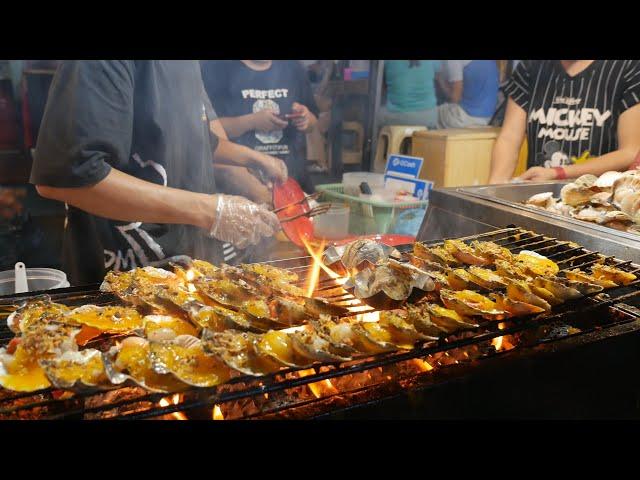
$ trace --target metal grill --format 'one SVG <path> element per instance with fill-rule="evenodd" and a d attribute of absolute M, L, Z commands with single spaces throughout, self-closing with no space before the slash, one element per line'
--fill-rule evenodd
<path fill-rule="evenodd" d="M 491 348 L 492 339 L 543 328 L 548 334 L 555 326 L 583 320 L 579 335 L 595 329 L 608 328 L 640 318 L 639 312 L 631 305 L 640 294 L 639 280 L 631 284 L 561 305 L 551 313 L 508 319 L 501 323 L 485 321 L 476 328 L 417 346 L 412 350 L 380 354 L 338 364 L 317 364 L 306 370 L 288 368 L 262 377 L 239 376 L 223 385 L 210 388 L 194 388 L 178 393 L 179 397 L 164 393 L 150 393 L 138 387 L 70 394 L 49 389 L 33 393 L 16 393 L 0 390 L 0 418 L 84 419 L 91 418 L 145 419 L 163 417 L 185 411 L 190 418 L 211 418 L 213 407 L 226 409 L 226 418 L 262 418 L 282 412 L 322 403 L 332 409 L 331 402 L 357 397 L 358 393 L 371 391 L 389 384 L 401 385 L 404 379 L 430 373 L 406 367 L 420 358 L 456 358 L 452 363 L 460 363 L 467 356 L 473 361 L 502 354 Z M 582 248 L 574 243 L 544 236 L 515 226 L 460 239 L 466 241 L 480 239 L 494 242 L 516 253 L 524 249 L 540 253 L 553 260 L 564 270 L 587 267 L 601 261 L 630 272 L 640 272 L 640 266 Z M 53 301 L 73 305 L 92 304 L 103 305 L 118 302 L 113 296 L 99 292 L 96 285 L 61 290 L 50 294 Z M 357 308 L 359 314 L 374 311 L 344 291 L 331 291 L 339 286 L 337 281 L 323 274 L 317 292 L 331 292 L 327 298 L 333 303 Z M 302 279 L 310 268 L 310 256 L 271 262 L 275 266 L 296 271 Z M 13 306 L 30 296 L 19 295 L 0 300 L 0 315 L 5 319 Z M 0 343 L 5 344 L 13 335 L 3 322 L 0 331 Z M 547 335 L 536 339 L 536 344 L 553 341 L 555 337 Z M 408 252 L 412 246 L 407 246 L 400 251 Z M 438 241 L 427 246 L 443 244 Z"/>

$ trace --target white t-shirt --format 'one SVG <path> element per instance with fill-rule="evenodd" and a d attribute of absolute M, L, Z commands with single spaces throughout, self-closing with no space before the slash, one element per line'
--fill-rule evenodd
<path fill-rule="evenodd" d="M 444 63 L 444 68 L 449 82 L 455 82 L 463 80 L 463 71 L 466 66 L 471 63 L 472 60 L 446 60 Z"/>

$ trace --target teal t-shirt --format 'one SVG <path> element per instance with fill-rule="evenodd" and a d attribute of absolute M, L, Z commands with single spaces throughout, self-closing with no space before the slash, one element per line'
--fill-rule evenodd
<path fill-rule="evenodd" d="M 385 60 L 384 68 L 387 90 L 387 110 L 397 112 L 408 112 L 435 108 L 437 104 L 435 89 L 435 73 L 441 69 L 441 62 L 434 60 L 419 60 L 417 65 L 410 66 L 410 60 Z"/>

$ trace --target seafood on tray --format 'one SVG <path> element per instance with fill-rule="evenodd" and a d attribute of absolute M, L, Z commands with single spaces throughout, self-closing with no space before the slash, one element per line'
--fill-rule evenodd
<path fill-rule="evenodd" d="M 340 246 L 332 246 L 325 250 L 323 254 L 323 263 L 340 275 L 345 275 L 372 267 L 378 263 L 393 259 L 399 260 L 401 256 L 400 252 L 393 247 L 368 239 L 360 239 L 346 245 Z"/>
<path fill-rule="evenodd" d="M 617 230 L 640 234 L 640 170 L 632 170 L 625 172 L 608 171 L 598 177 L 590 174 L 584 175 L 562 187 L 559 198 L 555 198 L 552 192 L 544 192 L 534 195 L 527 200 L 525 204 L 554 213 L 606 226 Z"/>

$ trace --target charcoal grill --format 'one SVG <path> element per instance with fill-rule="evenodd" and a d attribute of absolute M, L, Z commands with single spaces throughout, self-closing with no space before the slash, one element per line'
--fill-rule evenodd
<path fill-rule="evenodd" d="M 640 328 L 640 311 L 636 308 L 640 287 L 638 282 L 562 305 L 549 314 L 535 317 L 523 317 L 497 322 L 484 322 L 475 329 L 455 334 L 410 350 L 369 356 L 345 363 L 317 365 L 309 369 L 287 369 L 261 377 L 238 377 L 226 384 L 211 388 L 190 389 L 178 394 L 154 393 L 131 387 L 105 391 L 72 394 L 49 389 L 34 393 L 15 393 L 0 390 L 0 418 L 77 419 L 129 419 L 174 418 L 207 419 L 223 417 L 229 419 L 319 418 L 330 417 L 348 418 L 361 416 L 394 418 L 407 415 L 432 416 L 447 415 L 445 406 L 452 406 L 450 388 L 462 379 L 496 379 L 505 367 L 514 367 L 520 362 L 545 364 L 541 359 L 563 352 L 572 352 L 583 346 L 598 345 L 621 339 L 637 341 Z M 536 251 L 554 260 L 563 269 L 587 267 L 603 258 L 599 253 L 571 243 L 513 226 L 463 238 L 493 241 L 515 252 L 525 249 Z M 112 295 L 99 292 L 97 284 L 60 290 L 50 294 L 53 301 L 73 305 L 91 304 L 102 305 L 118 302 Z M 302 279 L 310 267 L 309 256 L 271 262 L 275 266 L 296 271 Z M 328 298 L 332 303 L 351 306 L 361 313 L 374 311 L 343 291 Z M 640 272 L 640 265 L 606 255 L 605 262 L 631 272 Z M 31 296 L 23 294 L 0 299 L 3 320 L 11 306 Z M 332 292 L 338 285 L 337 280 L 322 276 L 317 292 Z M 0 344 L 6 344 L 13 336 L 3 321 L 0 331 Z M 507 381 L 518 386 L 524 377 L 521 373 Z M 486 408 L 484 415 L 489 414 L 491 402 L 479 402 L 477 408 Z M 507 342 L 511 348 L 498 349 L 498 341 Z M 472 407 L 467 415 L 483 416 Z M 551 362 L 551 369 L 564 365 Z M 425 242 L 434 246 L 442 242 Z M 405 246 L 404 253 L 412 247 Z"/>

